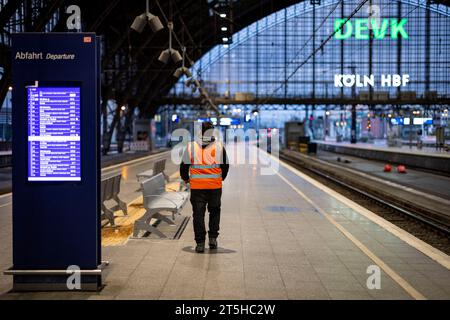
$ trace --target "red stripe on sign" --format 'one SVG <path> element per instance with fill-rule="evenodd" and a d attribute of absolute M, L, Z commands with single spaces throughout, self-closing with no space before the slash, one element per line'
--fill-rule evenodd
<path fill-rule="evenodd" d="M 86 43 L 91 43 L 92 41 L 92 37 L 84 37 L 83 42 Z"/>

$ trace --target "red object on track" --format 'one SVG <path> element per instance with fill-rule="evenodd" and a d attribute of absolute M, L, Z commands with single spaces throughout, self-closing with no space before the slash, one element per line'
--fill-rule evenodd
<path fill-rule="evenodd" d="M 384 167 L 384 172 L 391 172 L 392 168 L 393 167 L 389 164 L 386 164 Z"/>
<path fill-rule="evenodd" d="M 406 167 L 402 165 L 399 165 L 397 168 L 398 173 L 402 173 L 403 174 L 407 173 L 406 171 Z"/>

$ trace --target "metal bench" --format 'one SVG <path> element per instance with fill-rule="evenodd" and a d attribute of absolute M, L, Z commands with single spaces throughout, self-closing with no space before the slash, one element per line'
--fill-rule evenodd
<path fill-rule="evenodd" d="M 119 198 L 120 189 L 121 181 L 121 174 L 115 174 L 117 175 L 110 176 L 106 178 L 101 181 L 101 200 L 102 218 L 106 218 L 112 226 L 115 226 L 114 215 L 114 211 L 119 210 L 119 209 L 126 215 L 128 214 L 127 209 L 127 204 Z M 106 207 L 105 202 L 110 200 L 114 200 L 118 204 L 111 208 Z"/>
<path fill-rule="evenodd" d="M 151 219 L 158 219 L 172 225 L 174 224 L 175 214 L 179 214 L 189 197 L 189 192 L 185 191 L 177 192 L 167 192 L 165 189 L 165 179 L 162 173 L 160 173 L 142 182 L 141 184 L 143 196 L 143 204 L 146 211 L 144 215 L 139 219 L 135 221 L 133 233 L 133 238 L 138 238 L 141 232 L 150 232 L 155 234 L 162 238 L 166 238 L 165 235 L 151 224 Z M 165 211 L 172 213 L 172 220 L 160 213 Z"/>
<path fill-rule="evenodd" d="M 138 181 L 142 179 L 148 179 L 161 173 L 163 174 L 163 175 L 167 182 L 169 178 L 165 173 L 166 159 L 162 159 L 157 161 L 154 163 L 153 169 L 148 170 L 137 174 L 136 176 Z"/>

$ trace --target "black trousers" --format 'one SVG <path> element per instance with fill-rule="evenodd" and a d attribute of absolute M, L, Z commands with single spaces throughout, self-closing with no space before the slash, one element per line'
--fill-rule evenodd
<path fill-rule="evenodd" d="M 206 235 L 205 222 L 205 213 L 207 208 L 209 212 L 209 230 L 208 234 L 210 238 L 217 238 L 219 234 L 220 214 L 222 189 L 191 189 L 191 196 L 190 200 L 193 208 L 193 222 L 195 237 L 195 241 L 198 243 L 205 242 Z"/>

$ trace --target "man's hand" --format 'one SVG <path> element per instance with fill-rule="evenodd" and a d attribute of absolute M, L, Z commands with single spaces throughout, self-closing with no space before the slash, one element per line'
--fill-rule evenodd
<path fill-rule="evenodd" d="M 189 180 L 183 180 L 183 183 L 180 183 L 180 190 L 178 191 L 188 191 L 190 189 Z"/>

